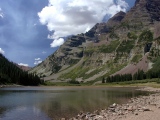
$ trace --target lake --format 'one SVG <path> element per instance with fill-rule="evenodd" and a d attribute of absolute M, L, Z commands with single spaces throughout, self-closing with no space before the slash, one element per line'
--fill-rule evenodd
<path fill-rule="evenodd" d="M 110 104 L 117 103 L 121 104 L 127 102 L 129 98 L 148 94 L 148 92 L 140 91 L 135 90 L 135 88 L 124 88 L 120 87 L 115 88 L 101 87 L 17 87 L 13 88 L 11 87 L 9 88 L 0 88 L 0 120 L 51 120 L 55 120 L 61 118 L 69 118 L 77 115 L 80 111 L 87 112 L 93 112 L 94 110 L 107 108 Z"/>

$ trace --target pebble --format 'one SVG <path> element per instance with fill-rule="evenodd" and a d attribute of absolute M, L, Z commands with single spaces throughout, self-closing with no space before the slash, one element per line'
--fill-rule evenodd
<path fill-rule="evenodd" d="M 127 115 L 132 114 L 137 115 L 135 116 L 139 115 L 140 112 L 145 112 L 150 111 L 152 110 L 147 107 L 150 105 L 155 105 L 156 99 L 156 95 L 159 95 L 160 97 L 160 94 L 153 94 L 155 95 L 146 96 L 142 96 L 134 98 L 131 98 L 128 104 L 119 105 L 115 103 L 114 103 L 111 105 L 106 109 L 101 110 L 97 110 L 92 113 L 87 113 L 81 112 L 81 113 L 77 115 L 77 117 L 73 119 L 72 117 L 70 120 L 118 120 L 120 118 L 125 118 Z M 160 107 L 160 106 L 158 107 L 159 109 Z M 63 120 L 65 120 L 64 118 Z"/>

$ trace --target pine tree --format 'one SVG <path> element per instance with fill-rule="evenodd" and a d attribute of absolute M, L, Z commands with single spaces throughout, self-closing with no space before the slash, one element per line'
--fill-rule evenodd
<path fill-rule="evenodd" d="M 40 84 L 40 79 L 37 75 L 29 74 L 29 73 L 24 71 L 19 68 L 13 63 L 9 61 L 1 54 L 0 55 L 0 84 L 12 83 L 16 84 L 27 85 L 36 85 Z"/>
<path fill-rule="evenodd" d="M 102 79 L 102 83 L 105 83 L 105 78 L 103 77 Z"/>

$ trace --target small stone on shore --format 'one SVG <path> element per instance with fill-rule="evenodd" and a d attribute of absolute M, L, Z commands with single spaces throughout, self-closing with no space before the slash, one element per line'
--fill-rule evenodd
<path fill-rule="evenodd" d="M 155 107 L 158 109 L 160 109 L 160 106 L 158 106 L 157 101 L 160 105 L 160 93 L 156 93 L 148 96 L 141 96 L 133 98 L 130 99 L 127 104 L 117 105 L 119 104 L 114 103 L 107 108 L 108 109 L 97 110 L 92 113 L 87 112 L 89 113 L 80 112 L 77 116 L 70 119 L 71 120 L 117 120 L 126 118 L 128 116 L 132 115 L 139 116 L 139 114 L 147 112 L 154 111 L 150 109 L 150 106 Z M 145 90 L 147 89 L 142 89 Z M 63 120 L 65 120 L 64 118 Z"/>

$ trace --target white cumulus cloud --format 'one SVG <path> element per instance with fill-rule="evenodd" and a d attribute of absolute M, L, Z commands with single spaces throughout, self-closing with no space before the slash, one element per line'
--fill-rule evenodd
<path fill-rule="evenodd" d="M 42 62 L 41 58 L 35 58 L 34 66 L 35 65 L 37 65 L 41 63 Z"/>
<path fill-rule="evenodd" d="M 28 67 L 30 65 L 22 63 L 17 63 L 19 64 L 17 65 L 24 66 Z"/>
<path fill-rule="evenodd" d="M 55 40 L 51 43 L 51 47 L 56 47 L 62 45 L 64 42 L 61 37 L 64 37 L 70 35 L 74 35 L 85 32 L 86 31 L 91 28 L 97 23 L 102 21 L 105 15 L 107 15 L 111 17 L 115 14 L 120 11 L 122 11 L 126 12 L 127 7 L 128 9 L 128 4 L 123 0 L 117 0 L 115 3 L 115 0 L 49 0 L 49 4 L 43 8 L 41 12 L 38 13 L 40 23 L 47 26 L 49 31 L 53 32 L 53 34 L 48 37 L 53 39 Z"/>
<path fill-rule="evenodd" d="M 36 61 L 35 60 L 34 65 L 37 65 L 41 63 L 43 61 Z"/>
<path fill-rule="evenodd" d="M 5 51 L 1 48 L 0 47 L 0 52 L 1 54 L 5 54 Z"/>
<path fill-rule="evenodd" d="M 56 47 L 62 45 L 64 43 L 64 39 L 62 38 L 58 38 L 60 39 L 55 39 L 51 44 L 50 43 L 51 47 Z"/>
<path fill-rule="evenodd" d="M 0 9 L 0 18 L 4 18 L 4 15 L 1 8 Z"/>
<path fill-rule="evenodd" d="M 38 60 L 41 60 L 41 58 L 35 58 L 36 62 Z"/>

